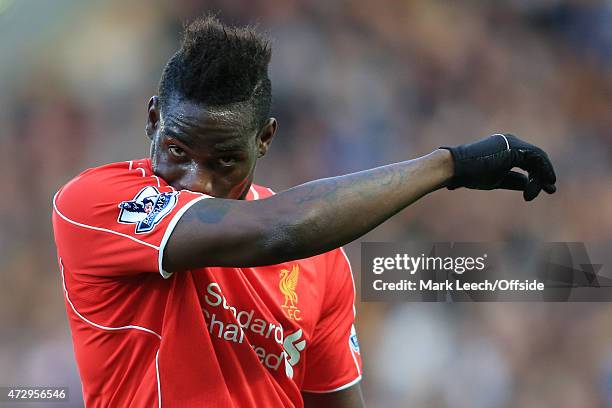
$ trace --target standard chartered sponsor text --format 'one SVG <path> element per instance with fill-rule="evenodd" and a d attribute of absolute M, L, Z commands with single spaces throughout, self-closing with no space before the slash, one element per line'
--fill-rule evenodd
<path fill-rule="evenodd" d="M 373 286 L 374 290 L 379 291 L 489 291 L 493 292 L 498 291 L 543 291 L 545 287 L 544 283 L 536 280 L 500 279 L 490 280 L 486 279 L 478 282 L 462 282 L 458 280 L 453 280 L 437 281 L 430 279 L 422 279 L 417 282 L 404 279 L 393 282 L 386 282 L 382 280 L 373 280 Z"/>
<path fill-rule="evenodd" d="M 292 379 L 294 372 L 293 368 L 301 359 L 301 352 L 306 348 L 306 340 L 302 339 L 303 331 L 299 329 L 285 337 L 283 328 L 281 324 L 269 322 L 259 318 L 254 318 L 255 310 L 239 310 L 228 304 L 227 299 L 223 295 L 219 284 L 215 282 L 210 282 L 207 287 L 204 299 L 207 305 L 213 308 L 219 308 L 230 311 L 235 318 L 237 324 L 225 321 L 214 312 L 209 312 L 206 308 L 202 308 L 206 318 L 207 327 L 211 335 L 230 342 L 243 343 L 246 330 L 259 335 L 267 339 L 271 338 L 281 346 L 280 351 L 269 351 L 264 348 L 253 343 L 253 337 L 250 338 L 252 347 L 262 363 L 269 369 L 278 370 L 282 362 L 285 361 L 285 374 Z"/>

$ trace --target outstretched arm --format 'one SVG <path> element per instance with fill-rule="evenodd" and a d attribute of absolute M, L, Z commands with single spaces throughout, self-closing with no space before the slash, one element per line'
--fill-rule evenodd
<path fill-rule="evenodd" d="M 359 237 L 423 196 L 444 186 L 451 188 L 465 187 L 479 189 L 505 188 L 524 191 L 525 200 L 533 199 L 542 188 L 549 193 L 554 192 L 555 175 L 548 157 L 542 150 L 510 135 L 494 135 L 474 143 L 454 148 L 439 149 L 424 157 L 347 175 L 313 181 L 290 189 L 263 200 L 251 201 L 212 199 L 199 201 L 183 214 L 164 249 L 163 268 L 170 272 L 205 266 L 230 266 L 239 267 L 266 265 L 313 256 L 341 246 Z M 510 170 L 514 167 L 520 167 L 530 173 L 528 177 Z"/>
<path fill-rule="evenodd" d="M 190 208 L 182 217 L 168 241 L 164 255 L 164 270 L 173 271 L 206 266 L 253 266 L 273 264 L 293 259 L 300 259 L 331 250 L 358 238 L 422 196 L 443 186 L 452 176 L 453 166 L 451 155 L 448 151 L 438 150 L 421 158 L 347 175 L 313 181 L 290 189 L 263 200 L 250 201 L 217 199 L 202 200 Z"/>

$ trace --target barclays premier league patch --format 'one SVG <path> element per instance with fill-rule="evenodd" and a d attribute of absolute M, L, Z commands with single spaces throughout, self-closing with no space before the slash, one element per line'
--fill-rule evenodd
<path fill-rule="evenodd" d="M 136 224 L 135 231 L 137 234 L 150 232 L 174 207 L 178 201 L 178 196 L 179 192 L 174 192 L 160 193 L 154 186 L 148 186 L 143 189 L 131 200 L 122 202 L 117 206 L 121 209 L 118 219 L 118 223 L 129 224 Z"/>
<path fill-rule="evenodd" d="M 350 346 L 353 351 L 359 354 L 360 354 L 360 349 L 357 337 L 356 329 L 355 328 L 353 324 L 351 328 L 351 333 L 349 339 Z"/>

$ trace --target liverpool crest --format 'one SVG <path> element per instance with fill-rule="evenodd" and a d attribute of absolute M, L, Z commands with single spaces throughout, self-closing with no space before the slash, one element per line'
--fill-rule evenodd
<path fill-rule="evenodd" d="M 279 288 L 284 297 L 284 303 L 281 307 L 289 318 L 298 321 L 303 319 L 300 316 L 301 313 L 297 306 L 298 302 L 298 296 L 296 291 L 299 275 L 299 267 L 296 263 L 290 271 L 286 269 L 281 269 L 280 276 Z"/>

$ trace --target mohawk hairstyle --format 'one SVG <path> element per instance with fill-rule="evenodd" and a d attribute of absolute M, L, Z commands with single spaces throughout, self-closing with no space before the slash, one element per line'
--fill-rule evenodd
<path fill-rule="evenodd" d="M 270 40 L 259 33 L 252 26 L 232 27 L 225 25 L 212 14 L 198 18 L 185 26 L 181 47 L 171 58 L 166 65 L 162 74 L 158 91 L 162 112 L 166 111 L 171 101 L 186 100 L 204 105 L 208 108 L 228 107 L 238 113 L 246 114 L 247 123 L 243 124 L 251 129 L 260 129 L 270 115 L 271 95 L 271 84 L 267 73 L 271 55 Z"/>

